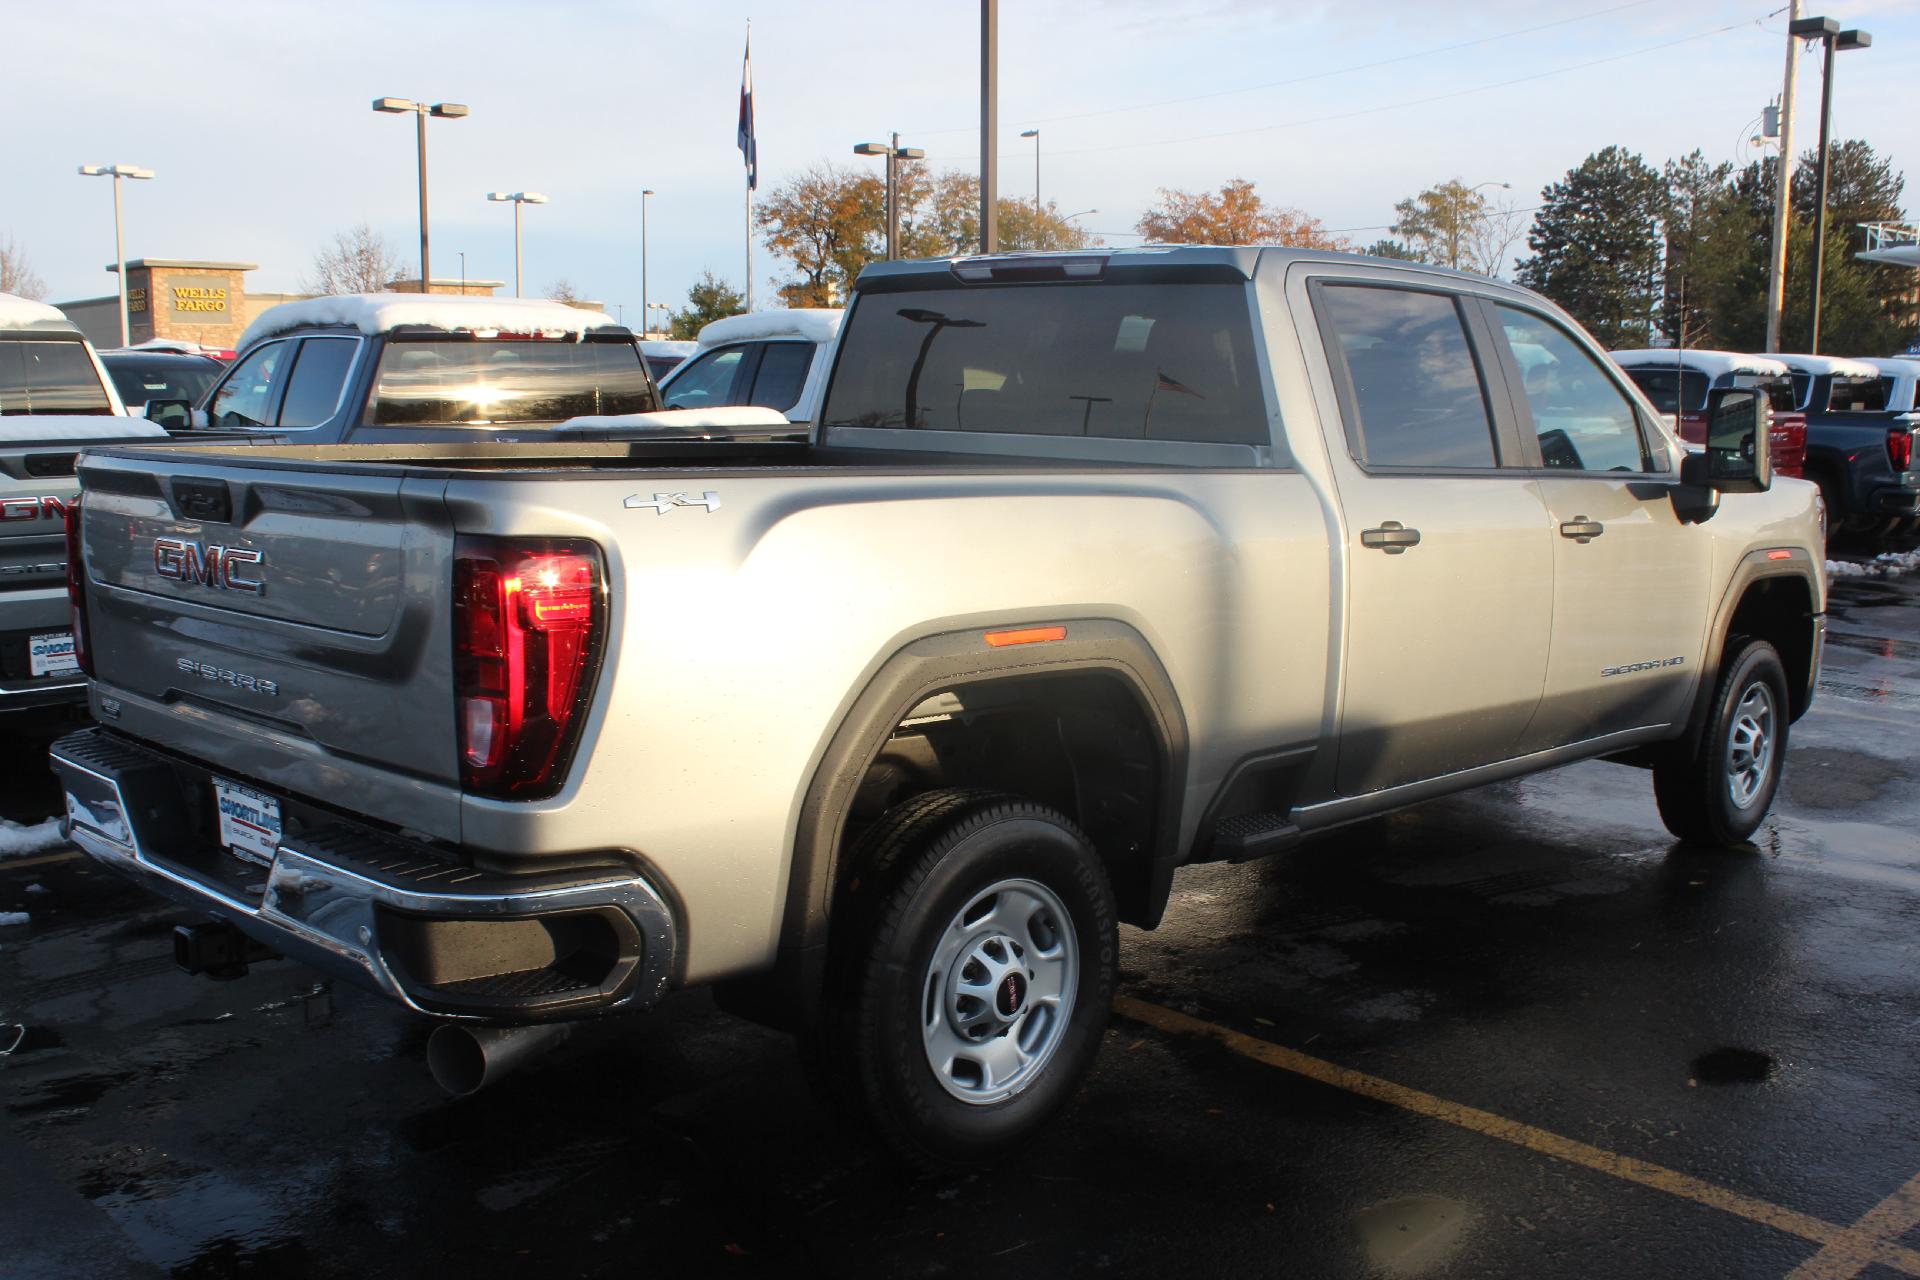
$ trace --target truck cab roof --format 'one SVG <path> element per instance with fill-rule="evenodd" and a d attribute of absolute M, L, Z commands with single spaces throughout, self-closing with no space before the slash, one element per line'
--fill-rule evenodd
<path fill-rule="evenodd" d="M 405 293 L 370 293 L 325 296 L 280 304 L 264 311 L 245 331 L 239 345 L 240 351 L 266 338 L 300 330 L 321 329 L 347 330 L 371 337 L 415 329 L 489 337 L 511 335 L 579 339 L 589 332 L 623 334 L 629 332 L 604 312 L 541 299 L 491 298 Z"/>

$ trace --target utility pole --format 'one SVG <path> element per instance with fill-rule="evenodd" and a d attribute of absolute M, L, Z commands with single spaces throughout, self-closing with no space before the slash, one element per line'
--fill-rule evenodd
<path fill-rule="evenodd" d="M 997 58 L 998 0 L 981 0 L 981 210 L 980 217 L 981 253 L 991 254 L 997 251 L 998 240 L 997 213 L 997 133 L 998 121 L 997 98 Z"/>
<path fill-rule="evenodd" d="M 1791 176 L 1795 157 L 1793 133 L 1794 105 L 1797 86 L 1797 67 L 1800 50 L 1799 38 L 1791 33 L 1791 28 L 1801 17 L 1801 0 L 1790 0 L 1789 27 L 1780 120 L 1779 157 L 1776 169 L 1776 195 L 1769 265 L 1765 351 L 1773 354 L 1781 351 L 1781 320 L 1783 311 L 1788 233 L 1791 213 Z"/>

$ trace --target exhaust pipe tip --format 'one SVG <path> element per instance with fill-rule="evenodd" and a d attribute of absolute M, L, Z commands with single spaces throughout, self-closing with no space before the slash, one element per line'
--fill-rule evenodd
<path fill-rule="evenodd" d="M 521 1027 L 476 1026 L 460 1023 L 444 1023 L 434 1030 L 427 1044 L 427 1064 L 434 1081 L 451 1097 L 469 1097 L 562 1043 L 572 1033 L 572 1023 L 560 1023 Z"/>

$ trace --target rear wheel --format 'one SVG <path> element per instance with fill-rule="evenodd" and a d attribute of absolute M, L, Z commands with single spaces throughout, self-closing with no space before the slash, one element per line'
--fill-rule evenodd
<path fill-rule="evenodd" d="M 1115 910 L 1104 867 L 1087 841 L 1062 814 L 1016 797 L 976 791 L 937 791 L 911 799 L 885 815 L 855 850 L 855 872 L 836 914 L 824 1014 L 808 1035 L 807 1050 L 815 1080 L 853 1118 L 915 1164 L 953 1167 L 990 1162 L 1027 1139 L 1065 1106 L 1090 1065 L 1107 1021 L 1117 962 Z"/>
<path fill-rule="evenodd" d="M 1725 846 L 1743 844 L 1765 818 L 1781 777 L 1787 744 L 1789 705 L 1785 670 L 1773 645 L 1761 640 L 1731 641 L 1702 739 L 1693 752 L 1674 756 L 1654 767 L 1655 794 L 1661 818 L 1673 836 L 1692 842 Z"/>

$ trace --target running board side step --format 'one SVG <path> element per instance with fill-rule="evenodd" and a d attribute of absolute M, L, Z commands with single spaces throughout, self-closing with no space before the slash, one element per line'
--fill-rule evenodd
<path fill-rule="evenodd" d="M 1284 815 L 1271 812 L 1254 812 L 1220 820 L 1215 826 L 1214 843 L 1214 856 L 1228 861 L 1243 862 L 1277 852 L 1291 844 L 1302 836 L 1303 832 Z"/>

